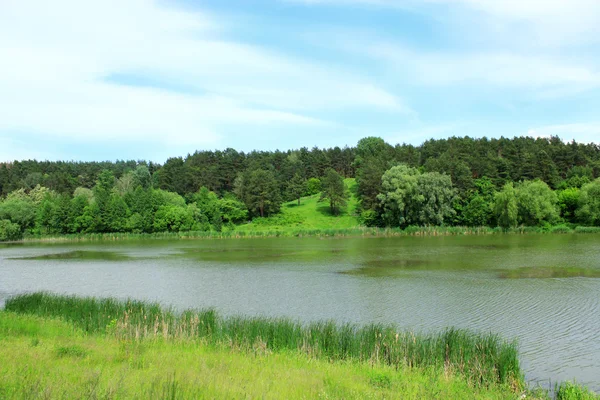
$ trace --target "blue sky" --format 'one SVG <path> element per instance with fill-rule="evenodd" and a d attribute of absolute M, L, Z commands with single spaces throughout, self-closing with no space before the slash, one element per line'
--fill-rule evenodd
<path fill-rule="evenodd" d="M 558 135 L 564 139 L 600 143 L 600 14 L 599 0 L 306 0 L 153 1 L 3 0 L 0 4 L 0 161 L 28 158 L 78 160 L 144 159 L 162 162 L 169 156 L 185 155 L 196 150 L 233 148 L 244 150 L 354 145 L 362 136 L 380 136 L 390 142 L 420 144 L 426 139 L 468 135 L 478 137 Z"/>

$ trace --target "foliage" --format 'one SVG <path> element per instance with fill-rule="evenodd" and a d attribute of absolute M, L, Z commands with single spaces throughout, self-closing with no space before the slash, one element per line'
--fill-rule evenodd
<path fill-rule="evenodd" d="M 573 224 L 600 225 L 592 183 L 600 176 L 600 148 L 597 144 L 567 143 L 556 137 L 546 138 L 519 137 L 498 139 L 459 137 L 427 141 L 418 146 L 407 144 L 391 145 L 378 137 L 367 137 L 359 141 L 355 147 L 307 148 L 285 151 L 254 151 L 246 153 L 232 149 L 196 152 L 185 157 L 170 158 L 162 165 L 141 161 L 93 162 L 56 162 L 29 160 L 0 163 L 0 218 L 18 224 L 24 236 L 115 232 L 155 233 L 154 218 L 159 208 L 168 205 L 184 208 L 195 202 L 200 214 L 193 223 L 203 231 L 219 231 L 261 216 L 266 217 L 280 213 L 281 199 L 301 201 L 301 195 L 312 195 L 322 192 L 320 179 L 330 168 L 343 177 L 355 178 L 358 204 L 350 209 L 357 211 L 361 223 L 371 226 L 406 226 L 410 224 L 495 225 L 507 226 L 555 224 L 562 221 Z M 390 191 L 382 187 L 384 173 L 400 163 L 419 172 L 420 192 L 415 188 L 413 195 L 381 202 Z M 505 192 L 496 199 L 495 192 L 512 182 L 518 202 L 516 222 L 509 212 L 511 201 L 504 202 L 504 213 L 496 200 L 507 197 Z M 200 205 L 194 197 L 203 188 L 212 195 L 208 204 Z M 411 220 L 398 212 L 399 200 L 413 207 L 402 210 L 410 213 Z M 448 174 L 453 186 L 448 190 L 445 179 L 427 173 Z M 435 194 L 424 193 L 426 184 L 436 188 Z M 556 189 L 556 209 L 550 189 Z M 307 189 L 301 194 L 304 181 Z"/>
<path fill-rule="evenodd" d="M 318 178 L 314 177 L 307 180 L 307 189 L 305 193 L 305 195 L 309 196 L 320 193 L 322 189 L 321 184 L 321 180 Z"/>
<path fill-rule="evenodd" d="M 33 228 L 36 217 L 36 206 L 30 198 L 26 196 L 12 195 L 2 202 L 0 204 L 0 219 L 7 220 L 19 225 L 22 231 Z"/>
<path fill-rule="evenodd" d="M 248 217 L 248 211 L 244 203 L 239 200 L 232 194 L 229 193 L 219 200 L 219 207 L 222 219 L 224 223 L 232 223 L 237 224 L 246 221 Z"/>
<path fill-rule="evenodd" d="M 21 229 L 19 225 L 15 223 L 13 223 L 9 220 L 5 219 L 0 219 L 0 241 L 6 241 L 17 240 L 22 237 L 22 233 Z"/>
<path fill-rule="evenodd" d="M 579 201 L 579 208 L 576 213 L 577 216 L 581 221 L 591 225 L 600 226 L 600 178 L 583 186 L 581 189 Z"/>
<path fill-rule="evenodd" d="M 517 225 L 518 217 L 518 204 L 515 190 L 512 182 L 504 185 L 501 191 L 495 194 L 494 199 L 494 214 L 499 226 L 506 229 Z"/>
<path fill-rule="evenodd" d="M 562 218 L 571 223 L 576 223 L 576 212 L 579 205 L 580 193 L 580 189 L 576 187 L 571 187 L 566 189 L 559 191 L 557 196 L 558 198 L 558 205 L 560 210 L 560 214 Z"/>
<path fill-rule="evenodd" d="M 556 193 L 552 191 L 546 183 L 540 180 L 533 181 L 524 181 L 518 184 L 515 189 L 518 209 L 518 219 L 523 225 L 530 226 L 538 226 L 547 223 L 551 224 L 556 222 L 559 217 L 559 211 L 557 205 L 558 201 Z"/>
<path fill-rule="evenodd" d="M 435 172 L 420 174 L 417 179 L 416 195 L 414 199 L 413 212 L 413 222 L 419 225 L 430 225 L 443 226 L 445 221 L 453 217 L 455 212 L 452 206 L 453 200 L 456 194 L 449 176 Z"/>
<path fill-rule="evenodd" d="M 383 210 L 383 218 L 387 225 L 404 227 L 412 223 L 412 199 L 416 197 L 417 185 L 417 180 L 419 175 L 419 171 L 406 165 L 402 164 L 390 169 L 383 174 L 381 187 L 382 192 L 377 198 L 382 206 Z"/>
<path fill-rule="evenodd" d="M 302 196 L 307 192 L 307 184 L 306 180 L 296 173 L 293 177 L 289 183 L 287 187 L 287 194 L 289 199 L 296 199 L 300 206 L 300 201 Z"/>
<path fill-rule="evenodd" d="M 189 205 L 186 207 L 171 205 L 163 205 L 157 211 L 154 220 L 154 229 L 159 232 L 164 231 L 171 231 L 176 232 L 180 231 L 201 230 L 196 228 L 196 221 L 198 208 L 194 205 Z"/>
<path fill-rule="evenodd" d="M 452 206 L 455 195 L 455 191 L 449 176 L 440 174 L 436 172 L 421 173 L 416 169 L 402 164 L 391 168 L 385 172 L 382 178 L 382 193 L 377 197 L 383 210 L 384 221 L 390 226 L 427 225 L 443 225 L 445 221 L 452 217 L 455 212 Z"/>
<path fill-rule="evenodd" d="M 264 217 L 278 212 L 281 205 L 281 199 L 277 182 L 274 175 L 271 171 L 256 169 L 248 172 L 239 176 L 236 180 L 236 187 L 235 191 L 238 198 L 242 199 L 251 213 L 256 216 Z"/>
<path fill-rule="evenodd" d="M 322 190 L 320 198 L 320 201 L 329 200 L 330 210 L 333 215 L 338 215 L 341 208 L 346 206 L 347 201 L 349 197 L 348 191 L 343 179 L 334 169 L 328 169 L 321 181 L 322 185 Z"/>
<path fill-rule="evenodd" d="M 490 225 L 493 214 L 492 203 L 476 192 L 470 199 L 469 202 L 462 211 L 462 222 L 467 226 L 485 226 Z"/>

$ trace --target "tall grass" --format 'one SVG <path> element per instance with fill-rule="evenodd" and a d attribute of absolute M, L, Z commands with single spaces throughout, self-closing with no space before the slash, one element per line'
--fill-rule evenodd
<path fill-rule="evenodd" d="M 167 232 L 147 233 L 105 233 L 71 234 L 55 236 L 26 236 L 24 241 L 55 242 L 101 241 L 118 241 L 134 239 L 142 240 L 155 239 L 231 239 L 254 238 L 285 237 L 386 237 L 413 236 L 447 236 L 470 235 L 511 234 L 549 233 L 600 233 L 600 227 L 587 227 L 579 226 L 573 229 L 565 225 L 559 225 L 554 227 L 518 227 L 506 229 L 483 226 L 477 227 L 449 226 L 445 227 L 435 226 L 409 226 L 404 229 L 396 228 L 359 227 L 330 229 L 326 228 L 302 229 L 291 227 L 273 227 L 269 230 L 247 230 L 218 232 L 210 231 Z"/>
<path fill-rule="evenodd" d="M 600 233 L 600 227 L 594 226 L 579 226 L 575 228 L 575 232 L 578 233 Z"/>
<path fill-rule="evenodd" d="M 282 318 L 248 317 L 223 317 L 213 310 L 187 311 L 180 314 L 156 304 L 130 300 L 120 301 L 113 299 L 82 298 L 41 293 L 17 295 L 6 301 L 6 310 L 18 313 L 38 315 L 44 317 L 58 317 L 70 322 L 89 333 L 106 333 L 128 340 L 159 339 L 199 339 L 214 344 L 225 344 L 235 348 L 263 351 L 300 351 L 315 357 L 333 360 L 354 360 L 400 367 L 439 367 L 451 373 L 459 374 L 475 385 L 506 384 L 521 387 L 523 382 L 515 342 L 507 342 L 492 334 L 482 334 L 456 329 L 447 329 L 440 333 L 422 334 L 398 331 L 394 326 L 378 324 L 360 326 L 348 324 L 340 325 L 330 322 L 317 322 L 306 324 Z"/>
<path fill-rule="evenodd" d="M 576 383 L 566 381 L 568 382 L 563 382 L 559 385 L 557 387 L 555 391 L 555 396 L 556 400 L 600 400 L 600 395 L 597 394 L 591 391 L 586 387 L 580 385 Z"/>

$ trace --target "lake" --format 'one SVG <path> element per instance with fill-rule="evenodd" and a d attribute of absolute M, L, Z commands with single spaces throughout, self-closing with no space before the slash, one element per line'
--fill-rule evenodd
<path fill-rule="evenodd" d="M 0 244 L 0 306 L 7 297 L 18 293 L 42 290 L 70 294 L 153 300 L 179 309 L 213 307 L 224 314 L 286 316 L 303 321 L 329 319 L 344 322 L 366 323 L 373 322 L 394 323 L 402 329 L 422 331 L 439 330 L 451 326 L 495 333 L 519 341 L 522 364 L 528 381 L 544 385 L 572 378 L 600 392 L 600 236 L 579 234 L 519 235 L 371 238 L 283 238 L 200 240 L 165 240 L 40 244 Z"/>

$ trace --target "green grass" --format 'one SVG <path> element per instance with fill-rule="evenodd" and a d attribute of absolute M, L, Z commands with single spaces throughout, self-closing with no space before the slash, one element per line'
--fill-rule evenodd
<path fill-rule="evenodd" d="M 304 324 L 286 319 L 257 317 L 222 317 L 212 310 L 198 311 L 189 311 L 179 314 L 155 304 L 133 301 L 119 301 L 112 299 L 81 298 L 70 296 L 61 296 L 44 293 L 35 293 L 16 296 L 6 300 L 6 310 L 11 312 L 63 319 L 85 332 L 94 334 L 107 333 L 124 340 L 162 339 L 200 339 L 212 345 L 226 345 L 232 348 L 244 350 L 262 349 L 275 352 L 286 351 L 298 352 L 317 359 L 333 361 L 352 361 L 396 367 L 436 368 L 462 377 L 472 386 L 502 384 L 519 388 L 523 386 L 516 343 L 504 341 L 494 334 L 480 334 L 464 330 L 448 329 L 440 333 L 420 334 L 399 331 L 393 326 L 377 324 L 362 326 L 348 325 L 338 325 L 332 322 L 318 322 Z"/>
<path fill-rule="evenodd" d="M 594 226 L 579 226 L 575 228 L 575 232 L 580 233 L 600 233 L 600 227 Z"/>
<path fill-rule="evenodd" d="M 331 213 L 328 201 L 319 202 L 320 194 L 302 198 L 299 207 L 297 201 L 293 201 L 283 204 L 279 215 L 266 218 L 258 218 L 247 224 L 236 227 L 236 231 L 241 232 L 275 231 L 322 230 L 343 230 L 360 228 L 360 222 L 355 214 L 358 203 L 356 192 L 356 183 L 354 178 L 349 178 L 344 180 L 349 190 L 350 197 L 346 205 L 337 216 Z"/>
<path fill-rule="evenodd" d="M 587 388 L 572 382 L 562 382 L 556 390 L 556 400 L 596 400 L 600 399 L 600 395 L 594 393 L 587 389 Z"/>
<path fill-rule="evenodd" d="M 259 348 L 248 351 L 221 345 L 212 345 L 200 340 L 126 340 L 103 334 L 90 335 L 75 329 L 70 324 L 54 319 L 0 312 L 0 399 L 44 399 L 65 398 L 116 399 L 195 399 L 204 398 L 235 399 L 261 398 L 266 399 L 488 399 L 513 399 L 519 396 L 507 385 L 473 386 L 461 377 L 437 368 L 395 368 L 390 366 L 357 362 L 351 360 L 334 362 L 309 356 L 299 352 L 274 352 Z M 32 331 L 34 325 L 41 327 Z"/>
<path fill-rule="evenodd" d="M 465 359 L 465 355 L 451 356 L 452 352 L 487 352 L 499 344 L 493 335 L 475 336 L 463 331 L 449 330 L 442 334 L 427 336 L 441 341 L 442 354 L 428 354 L 448 360 L 441 365 L 434 362 L 412 364 L 402 360 L 396 364 L 386 363 L 385 333 L 374 326 L 359 329 L 327 323 L 311 325 L 319 344 L 333 351 L 330 355 L 311 350 L 310 341 L 299 348 L 290 348 L 285 344 L 296 341 L 298 332 L 307 333 L 308 327 L 284 320 L 245 318 L 224 319 L 210 311 L 203 314 L 189 313 L 178 316 L 153 304 L 35 294 L 13 298 L 7 304 L 9 311 L 0 311 L 0 399 L 92 398 L 147 399 L 247 398 L 408 399 L 518 399 L 525 393 L 527 399 L 551 399 L 544 390 L 523 390 L 520 382 L 489 382 L 482 384 L 461 372 L 453 360 Z M 555 391 L 557 400 L 599 400 L 599 396 L 574 383 L 564 382 Z M 380 343 L 380 358 L 340 357 L 346 349 L 362 341 Z M 188 327 L 179 330 L 171 323 L 160 323 L 156 333 L 141 334 L 142 324 L 134 328 L 133 321 L 148 321 L 150 316 L 159 316 L 159 312 Z M 424 336 L 410 336 L 397 339 L 405 346 L 427 347 Z M 227 330 L 229 336 L 224 340 L 213 340 Z M 190 321 L 196 321 L 196 331 L 190 330 Z M 490 364 L 480 364 L 478 368 L 489 368 Z M 128 313 L 122 318 L 117 317 L 119 312 Z"/>

